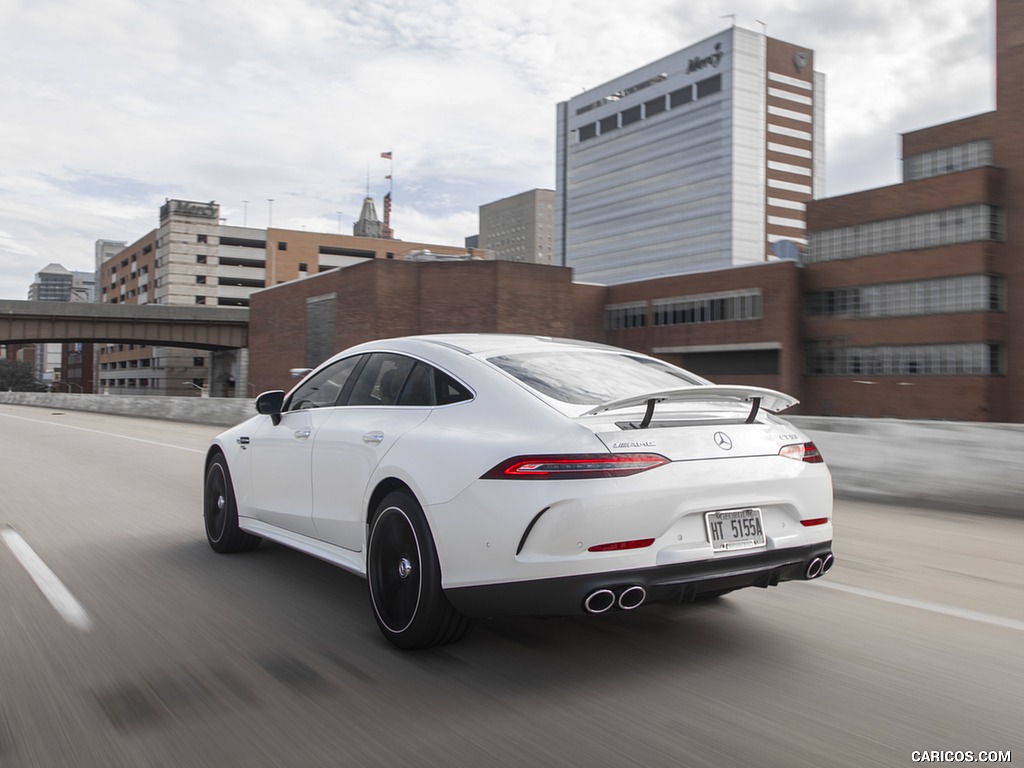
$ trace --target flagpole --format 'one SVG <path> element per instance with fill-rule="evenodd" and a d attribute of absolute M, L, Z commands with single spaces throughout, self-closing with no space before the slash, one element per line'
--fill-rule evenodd
<path fill-rule="evenodd" d="M 390 151 L 381 152 L 381 159 L 389 159 L 389 174 L 385 177 L 389 182 L 389 190 L 388 194 L 390 195 L 393 190 L 393 168 L 394 164 L 393 159 L 393 152 L 389 150 Z"/>

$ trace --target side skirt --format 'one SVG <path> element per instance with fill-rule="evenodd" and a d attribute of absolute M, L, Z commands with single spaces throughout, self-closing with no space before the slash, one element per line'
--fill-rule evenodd
<path fill-rule="evenodd" d="M 364 578 L 366 577 L 365 561 L 363 552 L 354 552 L 323 541 L 291 532 L 255 519 L 239 517 L 239 525 L 241 529 L 325 561 Z"/>

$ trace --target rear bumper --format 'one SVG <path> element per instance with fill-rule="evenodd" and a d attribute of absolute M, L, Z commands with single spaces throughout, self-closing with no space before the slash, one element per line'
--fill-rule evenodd
<path fill-rule="evenodd" d="M 646 593 L 645 603 L 689 603 L 703 594 L 755 586 L 765 588 L 785 581 L 805 579 L 808 564 L 831 553 L 831 541 L 810 545 L 715 559 L 639 569 L 446 589 L 445 593 L 452 604 L 465 615 L 476 617 L 507 616 L 565 616 L 587 613 L 584 604 L 588 596 L 598 590 L 608 589 L 617 594 L 627 587 L 640 586 Z"/>

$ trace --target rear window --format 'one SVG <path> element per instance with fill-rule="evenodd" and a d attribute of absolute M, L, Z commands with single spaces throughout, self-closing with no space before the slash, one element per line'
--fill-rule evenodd
<path fill-rule="evenodd" d="M 581 351 L 560 351 L 556 352 L 534 352 L 490 357 L 489 362 L 508 373 L 527 386 L 546 396 L 566 403 L 582 405 L 598 405 L 606 402 L 653 392 L 703 384 L 701 379 L 680 369 L 654 359 L 624 354 Z"/>

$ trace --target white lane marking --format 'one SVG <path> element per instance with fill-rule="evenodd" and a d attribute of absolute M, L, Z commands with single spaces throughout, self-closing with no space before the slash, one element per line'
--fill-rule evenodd
<path fill-rule="evenodd" d="M 11 552 L 26 570 L 46 598 L 68 624 L 83 631 L 89 631 L 93 626 L 91 618 L 83 607 L 54 573 L 19 534 L 8 526 L 0 530 L 0 535 Z"/>
<path fill-rule="evenodd" d="M 816 580 L 810 583 L 815 586 L 832 589 L 865 598 L 872 599 L 967 620 L 1019 631 L 1024 631 L 1024 622 L 999 616 L 928 601 L 919 600 L 892 595 L 830 581 Z"/>
<path fill-rule="evenodd" d="M 127 440 L 163 447 L 173 448 L 185 451 L 203 454 L 206 450 L 201 450 L 134 437 L 108 432 L 59 423 L 57 422 L 35 419 L 7 414 L 0 414 L 3 417 L 44 424 L 106 436 L 115 437 Z"/>

